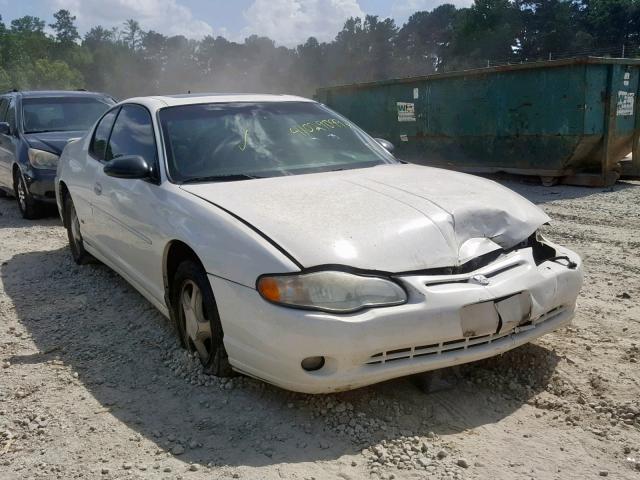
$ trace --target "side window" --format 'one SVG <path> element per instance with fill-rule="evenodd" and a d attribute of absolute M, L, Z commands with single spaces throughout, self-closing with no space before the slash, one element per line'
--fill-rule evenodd
<path fill-rule="evenodd" d="M 151 167 L 155 170 L 157 153 L 154 136 L 151 116 L 147 110 L 142 106 L 130 104 L 122 107 L 114 126 L 110 139 L 107 160 L 121 156 L 130 155 L 138 155 L 144 158 Z"/>
<path fill-rule="evenodd" d="M 91 155 L 95 158 L 101 161 L 108 157 L 107 146 L 112 127 L 119 109 L 114 109 L 105 114 L 96 127 L 89 149 Z"/>
<path fill-rule="evenodd" d="M 10 98 L 6 119 L 5 121 L 9 123 L 11 130 L 12 134 L 16 134 L 17 130 L 16 115 L 16 102 L 15 98 Z"/>
<path fill-rule="evenodd" d="M 6 120 L 6 115 L 8 108 L 8 99 L 3 97 L 0 101 L 0 122 L 5 122 Z"/>

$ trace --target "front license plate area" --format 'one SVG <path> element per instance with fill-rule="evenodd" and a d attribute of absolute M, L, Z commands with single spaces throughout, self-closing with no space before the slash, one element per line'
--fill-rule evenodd
<path fill-rule="evenodd" d="M 530 320 L 532 306 L 531 297 L 528 292 L 522 292 L 505 299 L 495 302 L 495 308 L 500 318 L 501 322 L 499 333 L 505 333 L 510 331 L 519 325 Z"/>
<path fill-rule="evenodd" d="M 460 313 L 461 319 L 461 325 L 464 337 L 469 338 L 487 335 L 496 333 L 500 324 L 500 320 L 493 301 L 468 305 L 462 308 Z"/>
<path fill-rule="evenodd" d="M 529 292 L 520 292 L 520 293 L 495 301 L 484 302 L 465 306 L 460 310 L 461 324 L 464 337 L 475 337 L 492 334 L 509 332 L 519 325 L 529 320 L 531 313 L 531 298 Z"/>

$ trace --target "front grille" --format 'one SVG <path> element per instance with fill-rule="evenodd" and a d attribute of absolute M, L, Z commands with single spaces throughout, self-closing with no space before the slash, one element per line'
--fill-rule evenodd
<path fill-rule="evenodd" d="M 499 333 L 453 340 L 430 344 L 395 349 L 377 353 L 371 356 L 365 365 L 376 365 L 422 357 L 436 356 L 451 352 L 470 349 L 489 344 L 498 340 L 512 335 L 516 336 L 523 332 L 528 331 L 535 328 L 559 315 L 565 311 L 565 307 L 558 307 L 549 311 L 540 317 L 534 322 L 522 325 L 507 333 Z"/>
<path fill-rule="evenodd" d="M 464 274 L 466 275 L 448 276 L 440 276 L 429 279 L 424 282 L 424 285 L 428 287 L 432 287 L 440 285 L 444 285 L 456 283 L 470 283 L 473 278 L 473 274 Z M 488 279 L 496 277 L 506 272 L 523 265 L 523 261 L 515 260 L 508 264 L 501 264 L 501 266 L 491 269 L 483 270 L 483 276 Z"/>
<path fill-rule="evenodd" d="M 487 267 L 510 253 L 527 248 L 531 248 L 533 253 L 535 264 L 539 265 L 545 261 L 549 260 L 557 255 L 556 250 L 550 246 L 537 240 L 537 232 L 522 242 L 508 249 L 504 249 L 496 250 L 474 258 L 461 265 L 456 266 L 442 267 L 411 271 L 404 274 L 427 276 L 451 276 L 471 274 L 479 269 Z"/>

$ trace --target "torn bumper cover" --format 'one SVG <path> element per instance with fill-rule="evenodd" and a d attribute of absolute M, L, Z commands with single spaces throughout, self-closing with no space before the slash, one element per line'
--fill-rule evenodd
<path fill-rule="evenodd" d="M 568 324 L 573 317 L 576 301 L 582 282 L 582 266 L 578 255 L 564 248 L 548 243 L 544 252 L 538 243 L 514 248 L 478 268 L 474 264 L 454 272 L 429 271 L 424 274 L 408 274 L 395 277 L 408 291 L 408 302 L 402 305 L 367 310 L 349 315 L 340 315 L 291 309 L 265 303 L 255 291 L 213 276 L 209 278 L 217 295 L 225 336 L 225 343 L 232 366 L 241 371 L 291 390 L 312 393 L 320 393 L 346 390 L 398 377 L 469 362 L 497 355 Z M 316 371 L 304 371 L 301 361 L 310 357 L 324 357 L 323 366 Z"/>

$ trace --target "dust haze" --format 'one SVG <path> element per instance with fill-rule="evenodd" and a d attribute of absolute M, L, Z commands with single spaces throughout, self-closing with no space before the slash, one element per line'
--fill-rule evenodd
<path fill-rule="evenodd" d="M 146 29 L 145 25 L 132 17 L 113 29 L 98 25 L 85 32 L 78 32 L 75 12 L 62 9 L 45 18 L 39 18 L 36 12 L 7 22 L 0 18 L 0 89 L 87 89 L 107 92 L 121 99 L 141 95 L 197 92 L 288 93 L 311 97 L 318 87 L 397 78 L 494 65 L 586 55 L 635 57 L 640 55 L 640 14 L 634 2 L 589 2 L 578 0 L 564 3 L 563 8 L 542 8 L 549 0 L 531 2 L 475 2 L 467 9 L 444 3 L 430 11 L 417 11 L 400 26 L 394 19 L 368 15 L 363 18 L 349 18 L 332 41 L 320 42 L 316 38 L 301 39 L 299 45 L 283 46 L 264 36 L 254 35 L 238 42 L 210 35 L 197 40 Z"/>

